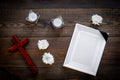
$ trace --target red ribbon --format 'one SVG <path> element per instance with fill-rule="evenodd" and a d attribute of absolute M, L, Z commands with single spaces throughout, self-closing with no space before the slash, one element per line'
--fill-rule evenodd
<path fill-rule="evenodd" d="M 13 47 L 8 48 L 8 50 L 13 52 L 14 51 L 17 49 L 19 50 L 21 54 L 24 58 L 31 70 L 33 74 L 37 74 L 38 72 L 37 68 L 33 63 L 31 59 L 27 53 L 22 46 L 26 44 L 27 42 L 28 44 L 28 39 L 24 39 L 20 41 L 18 39 L 16 36 L 13 36 L 12 39 L 16 45 L 11 46 Z"/>

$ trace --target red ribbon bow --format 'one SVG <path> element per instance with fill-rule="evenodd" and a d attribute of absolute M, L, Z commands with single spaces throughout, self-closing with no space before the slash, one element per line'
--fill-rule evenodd
<path fill-rule="evenodd" d="M 27 53 L 22 46 L 26 44 L 27 42 L 28 44 L 28 39 L 24 39 L 20 41 L 18 39 L 16 36 L 13 36 L 12 39 L 14 41 L 15 45 L 14 45 L 9 48 L 8 49 L 8 50 L 13 52 L 14 51 L 17 49 L 19 50 L 21 54 L 24 58 L 31 70 L 33 74 L 37 74 L 38 72 L 37 68 L 33 63 L 31 59 Z"/>

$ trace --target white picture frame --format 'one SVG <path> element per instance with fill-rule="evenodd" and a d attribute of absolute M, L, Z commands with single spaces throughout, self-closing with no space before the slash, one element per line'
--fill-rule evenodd
<path fill-rule="evenodd" d="M 75 27 L 71 40 L 67 53 L 63 66 L 69 68 L 79 71 L 95 76 L 97 72 L 99 64 L 100 64 L 100 62 L 105 46 L 106 42 L 105 38 L 101 33 L 99 30 L 88 27 L 87 26 L 76 23 Z"/>

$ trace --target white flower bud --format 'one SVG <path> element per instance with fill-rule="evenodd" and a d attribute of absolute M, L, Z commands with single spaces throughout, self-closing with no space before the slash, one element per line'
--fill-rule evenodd
<path fill-rule="evenodd" d="M 96 25 L 100 25 L 102 23 L 103 19 L 101 16 L 96 14 L 97 15 L 93 15 L 92 18 L 92 24 Z"/>
<path fill-rule="evenodd" d="M 41 48 L 43 50 L 48 48 L 49 44 L 47 40 L 38 40 L 38 47 L 41 51 Z"/>
<path fill-rule="evenodd" d="M 44 53 L 43 57 L 42 58 L 43 63 L 52 65 L 54 62 L 54 58 L 52 54 L 51 55 L 49 51 L 48 53 Z"/>

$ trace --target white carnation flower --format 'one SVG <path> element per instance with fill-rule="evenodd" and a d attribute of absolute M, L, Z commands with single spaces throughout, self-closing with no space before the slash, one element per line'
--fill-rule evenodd
<path fill-rule="evenodd" d="M 38 47 L 40 50 L 43 49 L 47 49 L 49 45 L 48 41 L 46 40 L 38 40 Z"/>
<path fill-rule="evenodd" d="M 96 25 L 100 25 L 102 23 L 103 19 L 100 15 L 98 15 L 96 14 L 92 16 L 92 24 Z"/>
<path fill-rule="evenodd" d="M 54 58 L 52 54 L 51 55 L 49 51 L 48 53 L 44 53 L 43 58 L 42 56 L 42 60 L 45 64 L 49 64 L 52 65 L 54 62 Z"/>

